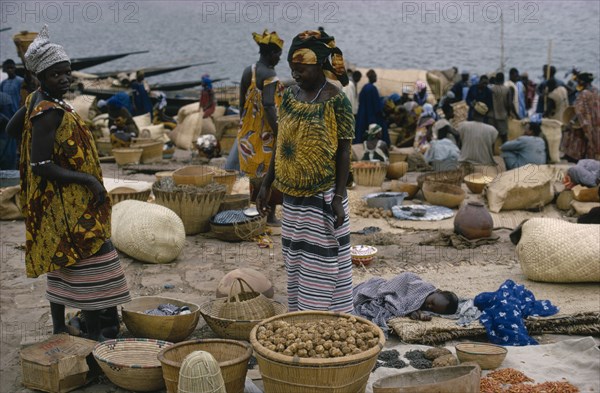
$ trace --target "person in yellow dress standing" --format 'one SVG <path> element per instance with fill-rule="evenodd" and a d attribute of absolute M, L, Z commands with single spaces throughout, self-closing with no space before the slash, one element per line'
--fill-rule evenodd
<path fill-rule="evenodd" d="M 250 65 L 244 70 L 240 85 L 241 128 L 238 133 L 238 150 L 240 166 L 240 170 L 250 178 L 250 192 L 254 201 L 260 188 L 263 178 L 267 173 L 273 152 L 274 143 L 277 133 L 277 111 L 283 96 L 283 86 L 279 80 L 274 69 L 280 59 L 284 42 L 279 37 L 276 32 L 269 33 L 266 29 L 263 34 L 253 33 L 253 38 L 259 46 L 260 57 L 257 63 Z M 271 194 L 270 204 L 272 208 L 267 218 L 269 225 L 278 224 L 275 214 L 275 206 L 282 203 L 282 194 L 276 191 Z"/>

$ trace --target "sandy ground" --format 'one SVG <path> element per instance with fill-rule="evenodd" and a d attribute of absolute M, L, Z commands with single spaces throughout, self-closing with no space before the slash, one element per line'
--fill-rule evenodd
<path fill-rule="evenodd" d="M 404 271 L 413 271 L 444 289 L 453 290 L 464 296 L 473 295 L 482 291 L 493 291 L 508 278 L 531 285 L 522 274 L 506 229 L 494 232 L 500 237 L 498 243 L 473 250 L 460 251 L 446 247 L 418 246 L 418 242 L 431 236 L 433 231 L 423 231 L 392 228 L 382 219 L 358 219 L 352 215 L 352 231 L 373 225 L 381 227 L 387 244 L 378 244 L 379 258 L 368 267 L 354 267 L 354 284 L 375 276 L 390 278 Z M 228 272 L 239 267 L 249 267 L 263 272 L 273 283 L 277 299 L 285 301 L 286 276 L 281 253 L 281 236 L 273 236 L 274 249 L 261 249 L 254 243 L 226 243 L 211 238 L 209 233 L 187 237 L 183 253 L 171 264 L 155 265 L 138 262 L 120 253 L 132 296 L 157 295 L 185 300 L 200 304 L 213 298 L 219 279 Z M 30 391 L 21 386 L 19 351 L 22 345 L 43 341 L 52 330 L 48 303 L 45 297 L 46 278 L 27 279 L 24 270 L 24 225 L 22 221 L 5 222 L 0 223 L 2 251 L 0 265 L 1 344 L 0 353 L 0 393 L 21 393 Z M 111 164 L 103 164 L 104 176 L 131 181 L 139 180 L 153 181 L 155 176 L 138 174 L 131 175 Z M 573 286 L 567 295 L 571 297 L 580 293 L 600 310 L 600 296 L 597 285 Z M 101 376 L 97 381 L 76 392 L 124 392 Z M 214 337 L 202 319 L 192 337 Z M 362 235 L 352 235 L 352 244 L 362 244 L 373 239 Z M 541 291 L 539 298 L 552 285 L 536 284 L 533 292 Z M 543 343 L 559 340 L 561 336 L 538 337 Z M 357 196 L 373 190 L 359 187 L 353 191 Z M 550 299 L 559 303 L 561 299 Z"/>

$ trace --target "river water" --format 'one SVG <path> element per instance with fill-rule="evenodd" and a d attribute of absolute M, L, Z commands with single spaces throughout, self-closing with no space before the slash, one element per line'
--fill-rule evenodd
<path fill-rule="evenodd" d="M 43 23 L 48 23 L 52 40 L 62 44 L 72 57 L 84 57 L 139 50 L 150 50 L 147 54 L 135 55 L 85 70 L 89 72 L 212 61 L 217 64 L 196 67 L 151 78 L 149 82 L 171 82 L 193 80 L 208 72 L 212 77 L 229 78 L 228 83 L 238 82 L 243 68 L 258 59 L 257 47 L 250 34 L 266 28 L 277 31 L 286 42 L 282 61 L 276 69 L 284 79 L 290 76 L 285 56 L 292 38 L 298 32 L 323 26 L 330 35 L 334 35 L 347 60 L 362 67 L 444 69 L 454 66 L 477 73 L 490 72 L 500 68 L 502 25 L 504 32 L 505 73 L 511 66 L 527 72 L 534 81 L 542 75 L 541 66 L 547 62 L 550 40 L 552 41 L 551 62 L 557 66 L 561 78 L 574 65 L 597 76 L 600 72 L 600 1 L 309 1 L 59 1 L 2 1 L 0 11 L 1 26 L 13 29 L 0 34 L 0 60 L 17 57 L 11 36 L 21 30 L 39 31 Z"/>

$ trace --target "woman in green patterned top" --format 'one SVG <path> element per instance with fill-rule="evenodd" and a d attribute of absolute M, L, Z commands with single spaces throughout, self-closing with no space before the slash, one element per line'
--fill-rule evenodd
<path fill-rule="evenodd" d="M 337 86 L 329 82 L 327 78 L 339 80 L 345 86 L 348 80 L 341 51 L 335 45 L 334 38 L 321 31 L 305 31 L 294 38 L 288 56 L 288 61 L 296 84 L 285 91 L 279 111 L 279 124 L 275 150 L 270 167 L 257 198 L 257 208 L 263 215 L 269 212 L 268 202 L 272 184 L 284 194 L 282 230 L 282 249 L 288 277 L 288 306 L 290 311 L 305 310 L 327 310 L 345 312 L 352 312 L 352 269 L 350 251 L 348 204 L 346 190 L 350 161 L 350 147 L 354 134 L 354 118 L 349 100 Z"/>

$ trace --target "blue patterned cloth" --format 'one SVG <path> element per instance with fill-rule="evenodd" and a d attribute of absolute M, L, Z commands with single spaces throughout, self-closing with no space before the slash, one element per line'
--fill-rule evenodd
<path fill-rule="evenodd" d="M 549 316 L 555 314 L 560 310 L 548 300 L 537 301 L 532 293 L 522 285 L 517 284 L 511 280 L 506 280 L 496 292 L 485 292 L 475 296 L 474 303 L 482 312 L 479 321 L 486 329 L 489 341 L 495 344 L 509 346 L 538 345 L 537 341 L 530 336 L 524 323 L 524 319 L 530 316 Z"/>

